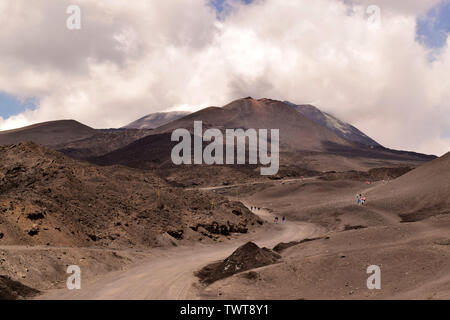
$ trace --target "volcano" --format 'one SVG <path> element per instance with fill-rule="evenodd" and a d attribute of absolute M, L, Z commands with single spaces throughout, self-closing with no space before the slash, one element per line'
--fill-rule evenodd
<path fill-rule="evenodd" d="M 120 164 L 140 168 L 148 168 L 153 166 L 170 165 L 170 154 L 174 144 L 171 140 L 171 133 L 178 128 L 186 129 L 193 133 L 194 121 L 202 121 L 204 130 L 215 128 L 223 132 L 227 129 L 279 129 L 280 137 L 280 165 L 285 166 L 296 166 L 312 170 L 326 171 L 335 170 L 367 170 L 375 167 L 405 165 L 405 163 L 415 166 L 436 157 L 408 152 L 391 150 L 375 144 L 370 146 L 338 134 L 331 128 L 310 119 L 289 104 L 284 102 L 270 99 L 254 99 L 249 97 L 234 101 L 222 107 L 209 107 L 166 124 L 153 130 L 150 135 L 121 148 L 97 158 L 90 160 L 98 164 L 105 165 Z"/>

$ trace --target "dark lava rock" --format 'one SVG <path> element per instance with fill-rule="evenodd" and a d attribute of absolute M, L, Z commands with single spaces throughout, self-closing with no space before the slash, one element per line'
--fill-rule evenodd
<path fill-rule="evenodd" d="M 240 223 L 237 225 L 228 222 L 225 226 L 225 224 L 220 224 L 216 222 L 214 222 L 210 224 L 200 224 L 194 227 L 189 227 L 193 230 L 197 232 L 199 228 L 200 227 L 201 227 L 208 231 L 209 233 L 217 235 L 229 236 L 232 233 L 238 233 L 245 234 L 249 231 L 246 225 L 242 223 Z"/>
<path fill-rule="evenodd" d="M 273 248 L 273 251 L 280 253 L 288 248 L 304 243 L 318 240 L 323 239 L 324 239 L 323 237 L 320 237 L 316 238 L 310 238 L 304 239 L 300 241 L 294 241 L 287 243 L 280 243 Z"/>
<path fill-rule="evenodd" d="M 238 210 L 233 210 L 232 213 L 237 216 L 242 216 L 243 212 L 242 214 L 242 211 Z"/>
<path fill-rule="evenodd" d="M 184 231 L 182 230 L 178 230 L 176 231 L 168 231 L 167 233 L 174 238 L 178 240 L 182 240 L 183 238 Z"/>
<path fill-rule="evenodd" d="M 27 219 L 32 220 L 32 221 L 37 220 L 44 219 L 44 215 L 41 213 L 31 213 L 27 215 Z"/>
<path fill-rule="evenodd" d="M 33 237 L 34 236 L 38 235 L 40 230 L 39 229 L 38 227 L 33 227 L 32 229 L 28 231 L 28 235 Z"/>
<path fill-rule="evenodd" d="M 240 247 L 231 255 L 223 261 L 211 264 L 205 267 L 196 273 L 196 276 L 199 277 L 201 282 L 206 284 L 210 284 L 216 281 L 233 275 L 238 273 L 272 264 L 276 263 L 281 257 L 281 256 L 267 248 L 260 248 L 252 242 L 248 242 L 248 243 Z"/>
<path fill-rule="evenodd" d="M 96 235 L 92 234 L 88 234 L 88 236 L 91 240 L 95 242 L 99 240 L 101 240 L 101 238 Z"/>
<path fill-rule="evenodd" d="M 6 276 L 0 275 L 0 300 L 18 300 L 27 298 L 35 296 L 41 292 L 37 290 L 24 285 L 19 282 L 13 280 Z"/>
<path fill-rule="evenodd" d="M 368 226 L 358 225 L 353 226 L 349 225 L 345 225 L 344 230 L 345 231 L 356 230 L 368 228 L 366 227 Z"/>
<path fill-rule="evenodd" d="M 441 239 L 434 241 L 435 244 L 445 246 L 450 246 L 450 239 Z"/>

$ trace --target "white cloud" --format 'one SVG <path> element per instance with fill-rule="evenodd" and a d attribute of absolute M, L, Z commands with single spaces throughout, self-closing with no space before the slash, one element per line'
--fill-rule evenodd
<path fill-rule="evenodd" d="M 249 6 L 240 5 L 225 19 L 219 22 L 213 9 L 204 2 L 196 0 L 149 1 L 145 0 L 69 1 L 82 6 L 82 31 L 70 31 L 65 28 L 67 0 L 42 0 L 38 3 L 24 0 L 3 0 L 0 9 L 0 43 L 0 90 L 23 97 L 32 96 L 40 99 L 39 109 L 4 120 L 0 119 L 0 128 L 4 129 L 30 123 L 65 118 L 73 118 L 95 127 L 115 127 L 124 125 L 147 113 L 178 108 L 195 110 L 209 105 L 221 105 L 242 96 L 267 97 L 301 103 L 313 103 L 355 125 L 386 146 L 424 152 L 441 154 L 449 150 L 449 84 L 450 51 L 445 49 L 432 65 L 427 60 L 427 51 L 415 41 L 416 17 L 426 11 L 434 2 L 422 0 L 406 1 L 369 1 L 382 9 L 382 25 L 379 29 L 368 26 L 365 11 L 368 1 L 353 1 L 353 14 L 348 15 L 348 6 L 341 0 L 260 0 Z"/>

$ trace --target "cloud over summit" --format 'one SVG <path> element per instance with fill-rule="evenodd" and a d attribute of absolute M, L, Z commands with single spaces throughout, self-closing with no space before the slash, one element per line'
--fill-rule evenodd
<path fill-rule="evenodd" d="M 300 103 L 311 103 L 357 126 L 379 142 L 389 147 L 441 154 L 449 150 L 449 87 L 450 53 L 446 46 L 432 63 L 427 59 L 429 50 L 416 41 L 416 18 L 434 5 L 433 1 L 375 1 L 381 8 L 382 21 L 380 29 L 368 25 L 366 9 L 370 1 L 316 0 L 257 0 L 249 4 L 233 1 L 233 8 L 225 18 L 218 19 L 215 9 L 205 1 L 191 0 L 152 1 L 140 0 L 125 2 L 118 0 L 99 1 L 3 0 L 0 6 L 0 90 L 18 97 L 34 97 L 40 100 L 37 108 L 0 121 L 0 130 L 41 121 L 72 118 L 95 127 L 120 127 L 148 113 L 183 107 L 194 110 L 211 105 L 221 105 L 242 96 L 266 97 Z M 82 30 L 70 32 L 66 27 L 66 9 L 69 4 L 79 4 L 82 11 Z"/>

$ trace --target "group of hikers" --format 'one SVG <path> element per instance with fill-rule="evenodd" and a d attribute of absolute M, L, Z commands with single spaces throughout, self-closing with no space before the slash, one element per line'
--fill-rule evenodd
<path fill-rule="evenodd" d="M 357 197 L 357 204 L 360 205 L 365 205 L 367 199 L 366 198 L 366 197 L 361 194 L 358 194 Z"/>
<path fill-rule="evenodd" d="M 360 205 L 365 205 L 367 200 L 366 196 L 365 196 L 361 194 L 357 194 L 357 204 Z M 274 219 L 274 223 L 277 224 L 278 224 L 280 220 L 278 216 L 275 216 Z M 261 210 L 261 208 L 259 207 L 251 206 L 251 210 Z M 286 218 L 284 215 L 281 220 L 282 225 L 283 224 L 286 223 Z M 370 184 L 369 180 L 365 183 Z M 302 178 L 303 180 L 303 177 Z"/>
<path fill-rule="evenodd" d="M 274 219 L 274 223 L 277 224 L 279 223 L 279 218 L 276 216 Z M 283 225 L 286 221 L 286 217 L 284 215 L 282 218 L 282 223 Z"/>
<path fill-rule="evenodd" d="M 258 211 L 262 209 L 260 207 L 252 206 L 251 207 L 251 211 L 258 210 Z M 276 216 L 274 219 L 274 223 L 277 224 L 279 223 L 279 217 Z M 281 220 L 282 222 L 283 225 L 286 221 L 286 217 L 284 215 Z"/>

